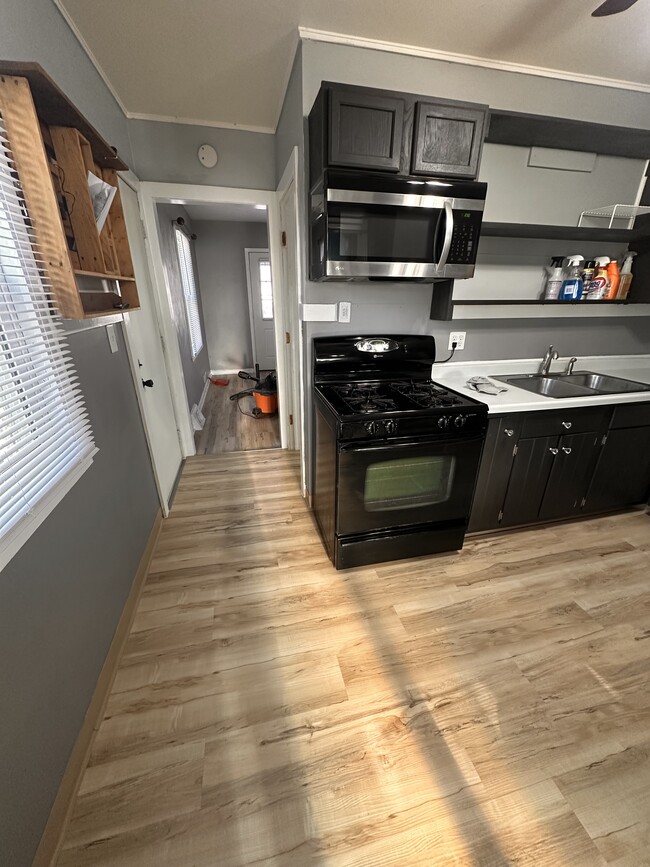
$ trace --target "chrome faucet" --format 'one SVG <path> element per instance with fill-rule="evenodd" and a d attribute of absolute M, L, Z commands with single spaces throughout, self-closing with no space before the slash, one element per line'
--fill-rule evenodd
<path fill-rule="evenodd" d="M 549 345 L 549 346 L 544 356 L 540 366 L 539 373 L 542 375 L 548 375 L 552 361 L 557 360 L 559 356 L 558 352 L 554 350 L 553 345 Z"/>
<path fill-rule="evenodd" d="M 565 373 L 565 375 L 571 375 L 573 372 L 574 366 L 577 361 L 577 357 L 573 357 L 569 360 Z"/>

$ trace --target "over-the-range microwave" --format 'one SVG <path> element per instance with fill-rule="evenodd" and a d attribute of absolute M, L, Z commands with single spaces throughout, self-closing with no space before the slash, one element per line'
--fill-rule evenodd
<path fill-rule="evenodd" d="M 424 282 L 438 279 L 467 278 L 473 276 L 487 188 L 487 183 L 440 178 L 419 180 L 376 174 L 327 170 L 311 193 L 310 279 L 315 280 L 370 280 L 375 279 Z"/>

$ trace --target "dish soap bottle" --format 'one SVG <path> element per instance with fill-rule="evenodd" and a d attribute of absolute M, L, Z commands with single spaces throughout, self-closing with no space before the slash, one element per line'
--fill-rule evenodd
<path fill-rule="evenodd" d="M 597 268 L 596 275 L 589 285 L 588 290 L 588 301 L 599 301 L 604 299 L 608 286 L 607 267 L 610 261 L 608 257 L 599 257 L 597 260 Z"/>
<path fill-rule="evenodd" d="M 560 300 L 580 300 L 583 292 L 582 268 L 581 264 L 584 260 L 584 257 L 580 255 L 568 256 L 568 266 L 566 276 L 562 284 L 560 292 Z"/>
<path fill-rule="evenodd" d="M 558 257 L 552 257 L 551 266 L 547 268 L 548 276 L 545 286 L 544 295 L 544 300 L 555 300 L 559 299 L 560 293 L 564 279 L 564 271 L 563 267 L 564 257 L 560 256 Z"/>
<path fill-rule="evenodd" d="M 617 296 L 617 299 L 625 300 L 628 296 L 631 283 L 633 278 L 632 270 L 633 258 L 638 254 L 633 251 L 628 251 L 625 257 L 620 273 L 620 278 Z"/>
<path fill-rule="evenodd" d="M 616 300 L 618 289 L 620 281 L 620 274 L 617 261 L 615 260 L 611 260 L 607 267 L 607 273 L 608 285 L 604 296 L 606 300 Z"/>

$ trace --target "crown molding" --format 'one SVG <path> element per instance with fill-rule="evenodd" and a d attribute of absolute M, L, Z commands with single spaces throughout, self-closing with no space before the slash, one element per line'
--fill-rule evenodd
<path fill-rule="evenodd" d="M 208 120 L 173 116 L 142 113 L 125 111 L 125 114 L 128 119 L 197 126 L 233 130 L 264 134 L 275 134 L 275 128 Z"/>
<path fill-rule="evenodd" d="M 67 10 L 63 5 L 63 0 L 52 0 L 55 6 L 63 18 L 84 51 L 121 110 L 126 117 L 128 114 L 126 108 L 118 94 L 112 85 L 108 77 L 90 48 L 73 19 Z"/>
<path fill-rule="evenodd" d="M 355 36 L 309 28 L 300 26 L 299 31 L 301 40 L 337 44 L 417 57 L 514 73 L 562 80 L 591 85 L 646 93 L 650 93 L 650 84 L 608 78 L 594 75 L 584 74 L 474 56 L 375 39 Z"/>

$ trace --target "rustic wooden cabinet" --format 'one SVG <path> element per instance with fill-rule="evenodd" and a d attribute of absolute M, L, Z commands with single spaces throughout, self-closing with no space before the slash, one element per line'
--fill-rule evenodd
<path fill-rule="evenodd" d="M 427 102 L 419 101 L 416 106 L 411 164 L 411 172 L 415 175 L 439 175 L 470 178 L 475 178 L 478 174 L 480 157 L 487 119 L 487 109 L 482 107 L 456 106 L 440 102 Z"/>
<path fill-rule="evenodd" d="M 468 527 L 470 533 L 548 521 L 617 509 L 646 502 L 650 493 L 650 403 L 514 414 L 490 419 Z"/>
<path fill-rule="evenodd" d="M 397 173 L 406 176 L 446 176 L 474 179 L 478 172 L 481 151 L 487 124 L 488 106 L 437 99 L 410 94 L 327 82 L 323 82 L 309 117 L 309 165 L 310 187 L 314 186 L 326 168 L 336 167 Z"/>
<path fill-rule="evenodd" d="M 53 297 L 64 319 L 85 319 L 139 308 L 139 300 L 120 197 L 117 172 L 128 168 L 37 64 L 0 61 L 0 111 L 6 126 L 14 160 Z M 88 182 L 88 172 L 117 189 L 103 227 L 98 230 Z"/>

